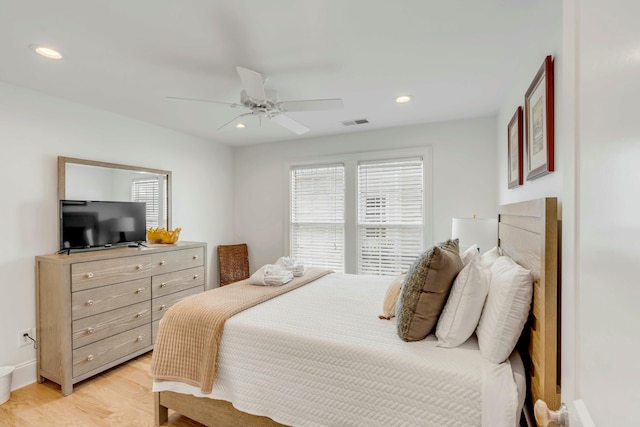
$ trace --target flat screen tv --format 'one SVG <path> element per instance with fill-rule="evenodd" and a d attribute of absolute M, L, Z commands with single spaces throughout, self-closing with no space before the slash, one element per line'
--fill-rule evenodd
<path fill-rule="evenodd" d="M 61 200 L 60 205 L 60 250 L 106 248 L 131 244 L 135 245 L 146 241 L 146 203 L 141 202 L 89 201 Z"/>

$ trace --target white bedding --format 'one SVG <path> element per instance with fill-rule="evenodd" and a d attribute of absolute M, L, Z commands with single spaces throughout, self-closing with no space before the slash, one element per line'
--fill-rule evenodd
<path fill-rule="evenodd" d="M 512 355 L 509 361 L 499 365 L 486 361 L 480 354 L 475 336 L 458 348 L 451 349 L 435 347 L 436 339 L 432 334 L 423 341 L 408 343 L 397 337 L 395 320 L 378 320 L 387 286 L 391 279 L 386 277 L 331 274 L 314 282 L 233 316 L 226 323 L 220 349 L 218 379 L 209 397 L 229 401 L 240 411 L 267 416 L 283 424 L 298 426 L 516 426 L 526 390 L 520 358 Z M 198 388 L 177 382 L 155 381 L 153 391 L 170 391 L 203 396 Z"/>

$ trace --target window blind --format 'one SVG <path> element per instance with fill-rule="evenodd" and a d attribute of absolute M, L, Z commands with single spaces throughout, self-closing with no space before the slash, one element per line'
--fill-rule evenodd
<path fill-rule="evenodd" d="M 160 211 L 159 202 L 159 181 L 154 179 L 143 179 L 139 180 L 133 180 L 131 190 L 131 200 L 135 202 L 146 202 L 146 224 L 147 228 L 157 228 L 159 224 Z"/>
<path fill-rule="evenodd" d="M 344 272 L 344 250 L 345 170 L 344 165 L 330 165 L 292 168 L 290 174 L 290 205 L 290 244 L 291 252 L 290 256 L 309 265 L 328 268 L 338 272 Z"/>
<path fill-rule="evenodd" d="M 358 162 L 358 274 L 395 275 L 408 269 L 417 256 L 423 251 L 423 205 L 423 162 L 420 158 L 365 162 Z"/>

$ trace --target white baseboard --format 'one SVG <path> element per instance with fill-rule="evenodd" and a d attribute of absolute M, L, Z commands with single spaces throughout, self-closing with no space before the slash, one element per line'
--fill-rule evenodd
<path fill-rule="evenodd" d="M 37 364 L 36 360 L 31 360 L 33 361 L 28 361 L 16 366 L 12 376 L 12 380 L 11 391 L 13 391 L 33 383 L 37 382 Z"/>
<path fill-rule="evenodd" d="M 581 423 L 582 427 L 595 427 L 595 424 L 583 400 L 579 399 L 573 402 L 576 413 Z"/>

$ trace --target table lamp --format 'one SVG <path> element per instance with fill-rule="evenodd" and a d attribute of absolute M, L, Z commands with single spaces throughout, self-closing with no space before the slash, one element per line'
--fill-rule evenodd
<path fill-rule="evenodd" d="M 480 252 L 483 253 L 497 246 L 498 238 L 498 228 L 497 219 L 491 218 L 477 218 L 475 214 L 472 218 L 452 218 L 452 239 L 458 238 L 461 253 L 476 243 Z"/>

